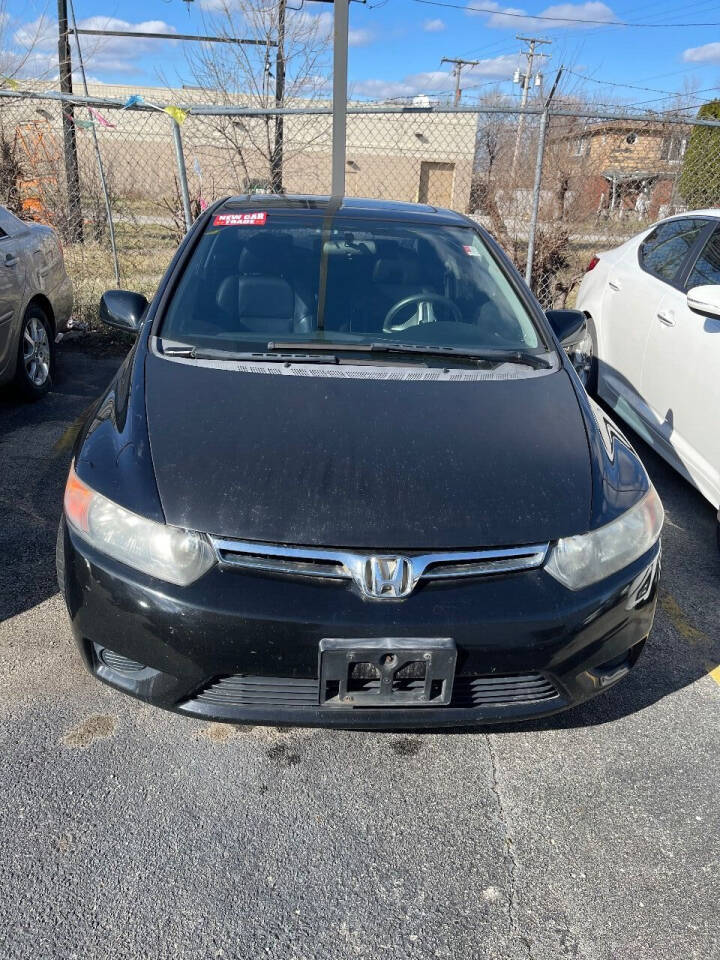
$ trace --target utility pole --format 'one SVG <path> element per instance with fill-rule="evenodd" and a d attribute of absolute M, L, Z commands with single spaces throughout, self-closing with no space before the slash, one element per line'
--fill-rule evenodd
<path fill-rule="evenodd" d="M 536 46 L 542 44 L 549 44 L 553 41 L 545 39 L 532 37 L 525 37 L 519 35 L 515 38 L 527 44 L 527 49 L 522 51 L 527 58 L 528 66 L 524 74 L 517 70 L 513 79 L 522 83 L 521 110 L 525 110 L 527 103 L 535 58 L 545 58 L 549 55 L 536 52 Z M 515 173 L 524 126 L 525 116 L 520 114 L 511 170 L 511 179 L 514 180 Z M 540 86 L 540 77 L 539 72 L 536 76 L 536 83 Z"/>
<path fill-rule="evenodd" d="M 283 106 L 285 83 L 285 38 L 286 0 L 279 0 L 277 44 L 275 75 L 275 105 L 279 110 Z M 274 142 L 271 158 L 271 185 L 273 193 L 283 193 L 283 160 L 284 118 L 282 114 L 275 114 Z"/>
<path fill-rule="evenodd" d="M 460 85 L 461 81 L 461 74 L 463 67 L 470 66 L 476 66 L 480 62 L 477 60 L 467 60 L 459 58 L 442 58 L 441 63 L 448 63 L 453 64 L 453 69 L 452 73 L 455 78 L 454 106 L 458 106 L 460 102 L 462 94 L 462 90 Z"/>
<path fill-rule="evenodd" d="M 564 69 L 562 65 L 558 71 L 548 97 L 544 102 L 544 108 L 541 116 L 539 133 L 532 206 L 528 237 L 528 246 L 526 263 L 525 278 L 527 285 L 531 285 L 536 240 L 536 236 L 541 194 L 545 145 L 549 116 L 549 107 L 557 89 Z"/>
<path fill-rule="evenodd" d="M 76 133 L 74 118 L 74 108 L 72 102 L 61 100 L 64 156 L 67 188 L 67 197 L 69 217 L 68 230 L 68 240 L 75 242 L 83 242 L 83 225 L 77 152 Z M 59 80 L 61 93 L 72 95 L 72 73 L 71 56 L 68 27 L 67 0 L 58 0 L 58 38 Z"/>

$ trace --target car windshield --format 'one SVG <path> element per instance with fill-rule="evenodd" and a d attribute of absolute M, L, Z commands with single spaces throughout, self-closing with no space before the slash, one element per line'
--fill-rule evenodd
<path fill-rule="evenodd" d="M 384 343 L 450 348 L 459 351 L 547 351 L 546 345 L 522 301 L 478 232 L 470 227 L 324 215 L 320 212 L 243 211 L 214 214 L 198 243 L 166 310 L 159 336 L 199 350 L 246 351 L 308 346 L 359 349 L 365 344 L 382 349 Z"/>

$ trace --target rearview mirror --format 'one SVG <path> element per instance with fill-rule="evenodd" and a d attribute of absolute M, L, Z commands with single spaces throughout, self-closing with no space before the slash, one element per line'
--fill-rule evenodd
<path fill-rule="evenodd" d="M 703 285 L 692 288 L 687 294 L 687 307 L 694 312 L 707 316 L 720 317 L 720 285 Z"/>
<path fill-rule="evenodd" d="M 100 319 L 109 326 L 134 334 L 140 329 L 142 318 L 148 306 L 148 301 L 142 294 L 124 290 L 110 290 L 103 294 L 100 301 Z"/>
<path fill-rule="evenodd" d="M 579 310 L 569 309 L 547 310 L 546 315 L 555 334 L 563 347 L 567 350 L 585 339 L 587 330 L 585 314 Z"/>

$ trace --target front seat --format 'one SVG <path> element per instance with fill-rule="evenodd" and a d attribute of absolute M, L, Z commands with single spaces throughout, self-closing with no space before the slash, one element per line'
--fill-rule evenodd
<path fill-rule="evenodd" d="M 223 283 L 219 295 L 224 296 L 221 306 L 234 312 L 239 328 L 268 335 L 287 334 L 294 330 L 295 298 L 292 289 L 287 281 L 279 277 L 253 275 L 227 278 Z"/>
<path fill-rule="evenodd" d="M 262 246 L 256 242 L 247 246 L 241 255 L 238 265 L 238 272 L 224 278 L 218 288 L 216 300 L 218 308 L 226 318 L 224 326 L 228 329 L 240 332 L 255 332 L 265 335 L 277 335 L 295 332 L 306 333 L 312 331 L 313 321 L 311 307 L 279 272 L 268 273 L 268 268 L 273 261 L 286 266 L 290 259 L 288 250 L 278 257 L 278 243 Z M 275 258 L 269 256 L 271 249 Z"/>

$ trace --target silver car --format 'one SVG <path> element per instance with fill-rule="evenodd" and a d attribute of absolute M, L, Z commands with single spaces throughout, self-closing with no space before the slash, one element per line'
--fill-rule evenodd
<path fill-rule="evenodd" d="M 62 250 L 56 232 L 49 226 L 22 221 L 0 206 L 0 385 L 12 382 L 27 399 L 37 399 L 51 387 L 54 364 L 55 336 L 66 327 L 72 309 L 73 299 L 72 284 L 66 272 Z"/>

